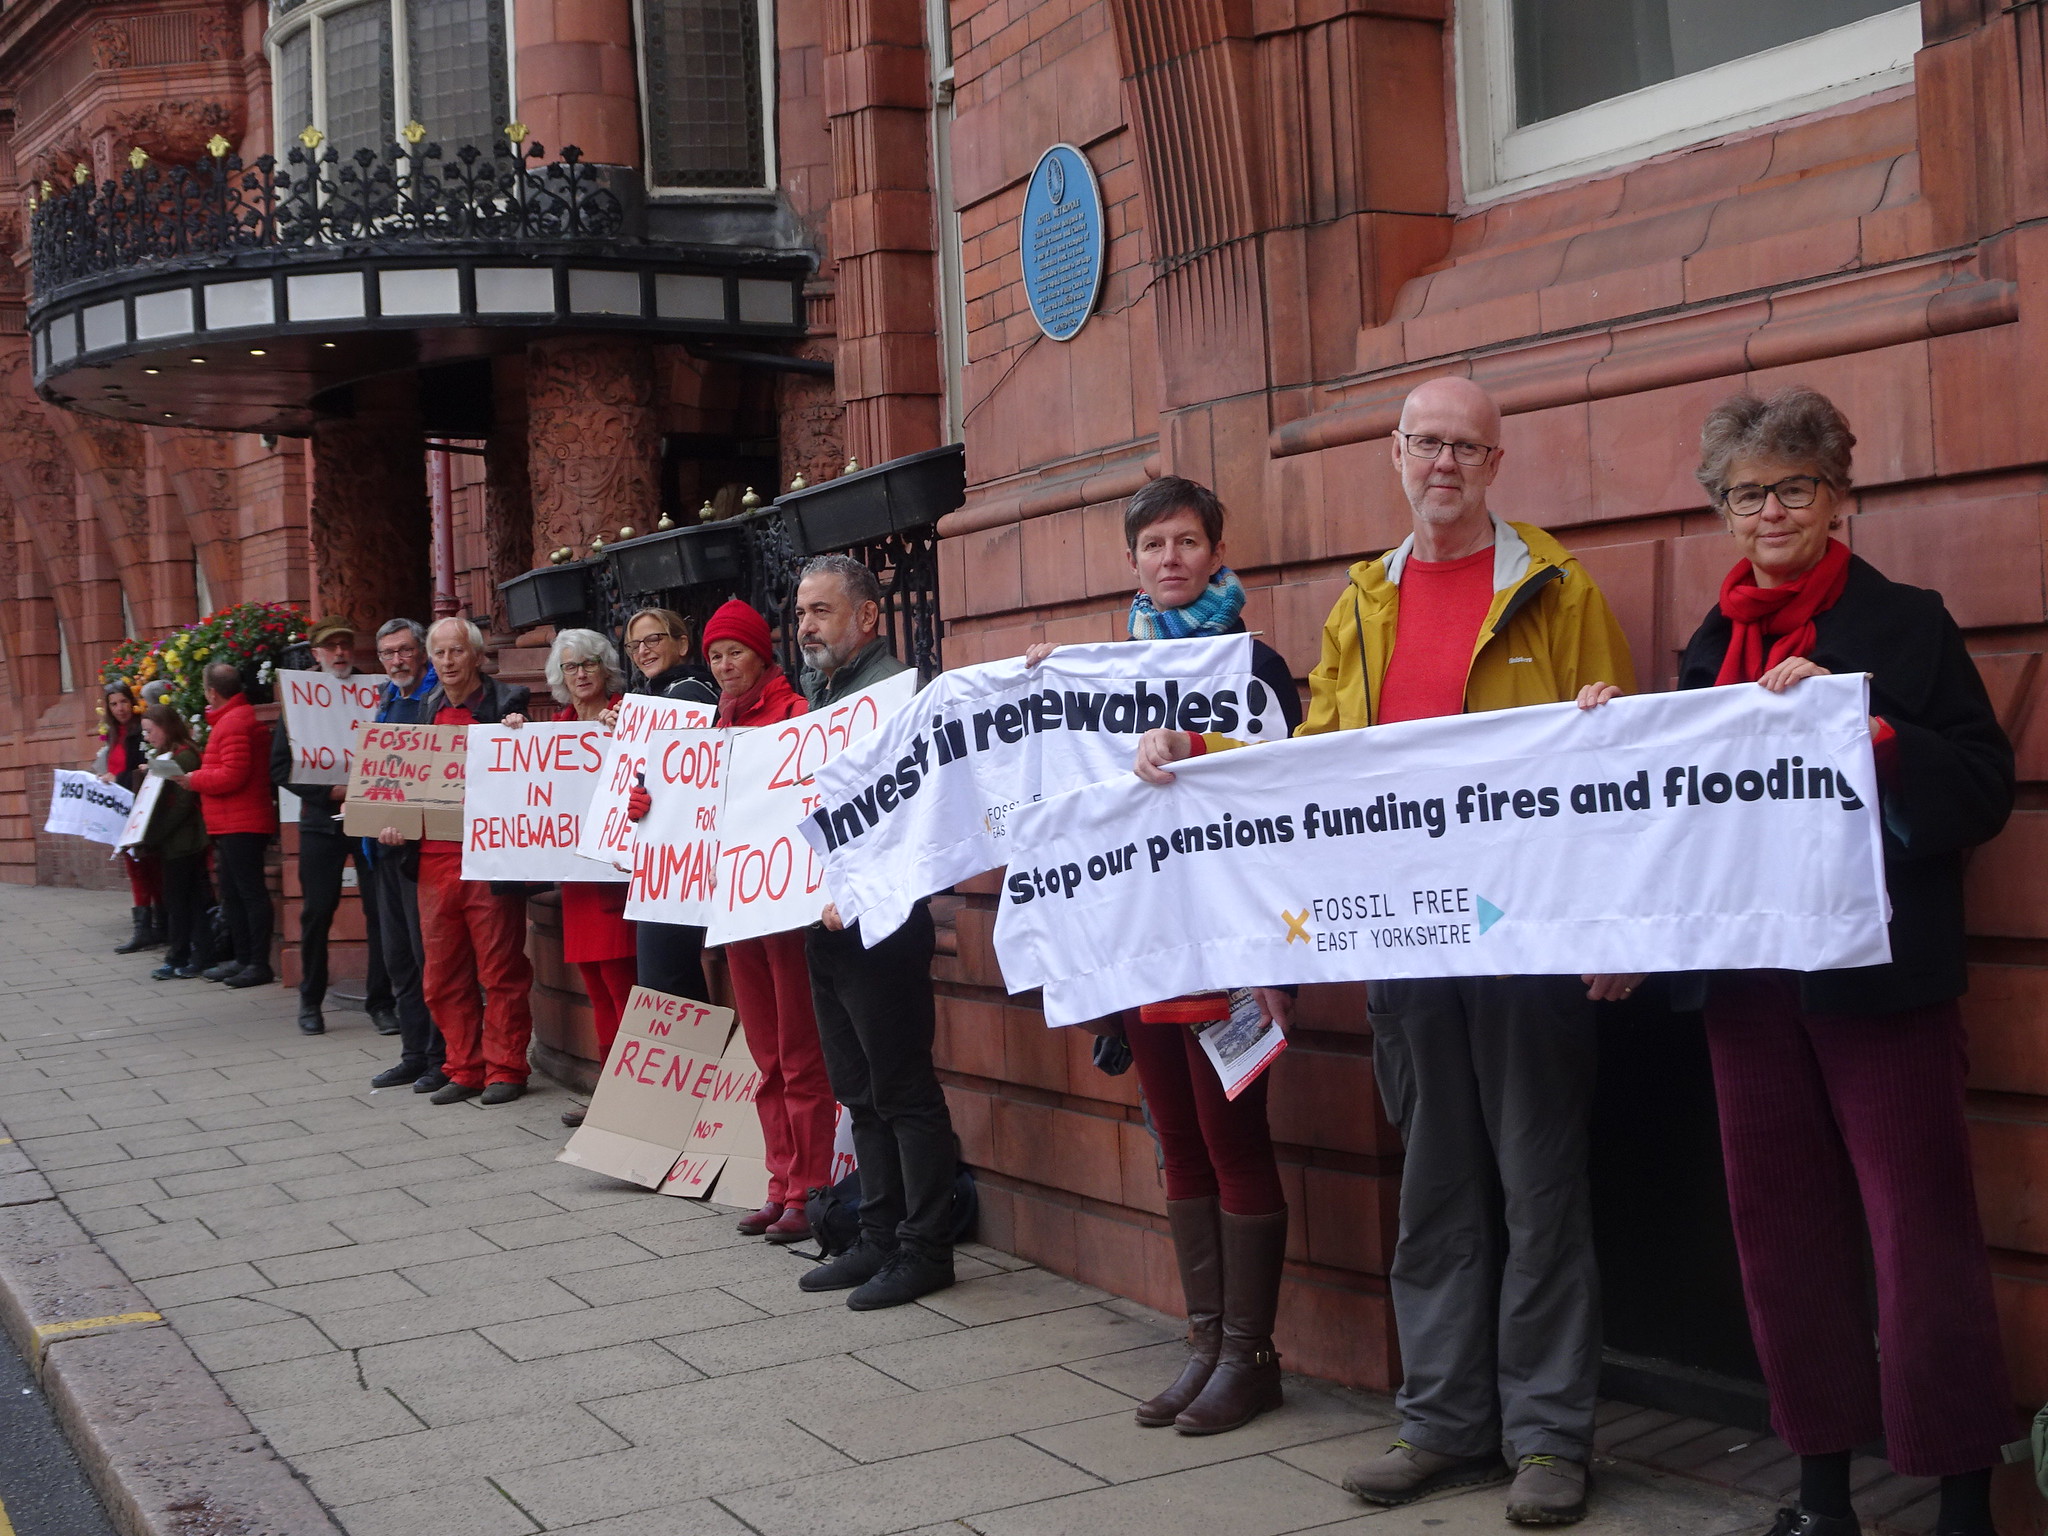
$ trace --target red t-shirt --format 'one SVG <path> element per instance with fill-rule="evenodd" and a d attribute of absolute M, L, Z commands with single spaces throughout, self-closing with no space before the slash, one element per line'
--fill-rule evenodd
<path fill-rule="evenodd" d="M 466 726 L 477 723 L 472 713 L 467 708 L 445 706 L 437 710 L 432 723 L 436 725 Z M 463 844 L 458 840 L 422 839 L 421 854 L 460 855 Z"/>
<path fill-rule="evenodd" d="M 1395 645 L 1381 688 L 1375 724 L 1439 717 L 1463 713 L 1466 684 L 1475 643 L 1493 599 L 1494 547 L 1490 546 L 1454 561 L 1430 562 L 1410 557 L 1402 568 Z"/>

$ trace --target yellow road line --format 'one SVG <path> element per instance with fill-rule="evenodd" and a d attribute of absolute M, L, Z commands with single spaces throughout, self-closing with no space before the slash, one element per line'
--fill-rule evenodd
<path fill-rule="evenodd" d="M 49 1323 L 36 1326 L 34 1334 L 34 1364 L 39 1367 L 45 1347 L 49 1342 L 70 1335 L 104 1329 L 163 1322 L 161 1314 L 153 1311 L 141 1311 L 88 1319 Z M 9 1536 L 5 1528 L 0 1528 L 0 1536 Z"/>
<path fill-rule="evenodd" d="M 7 1514 L 4 1501 L 0 1501 L 0 1536 L 16 1536 L 15 1529 Z"/>
<path fill-rule="evenodd" d="M 7 1137 L 0 1137 L 0 1146 L 10 1145 L 13 1144 L 13 1138 Z M 0 1536 L 8 1536 L 4 1528 L 0 1528 Z M 0 1518 L 4 1518 L 4 1514 L 0 1514 Z"/>

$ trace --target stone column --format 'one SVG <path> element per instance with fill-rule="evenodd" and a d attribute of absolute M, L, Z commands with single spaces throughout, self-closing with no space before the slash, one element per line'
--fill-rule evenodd
<path fill-rule="evenodd" d="M 311 532 L 317 614 L 347 616 L 366 634 L 391 617 L 428 618 L 430 595 L 430 532 L 426 493 L 424 443 L 407 379 L 403 389 L 374 397 L 366 386 L 357 386 L 357 411 L 351 418 L 317 423 L 312 436 Z"/>
<path fill-rule="evenodd" d="M 532 550 L 536 560 L 545 561 L 551 552 L 566 545 L 582 558 L 596 535 L 612 542 L 623 525 L 642 533 L 652 531 L 659 516 L 660 435 L 651 347 L 644 341 L 603 337 L 540 341 L 528 347 L 526 384 L 528 461 L 532 514 Z"/>

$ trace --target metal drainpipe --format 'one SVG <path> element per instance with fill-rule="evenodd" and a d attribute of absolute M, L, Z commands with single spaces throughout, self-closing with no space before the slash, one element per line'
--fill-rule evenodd
<path fill-rule="evenodd" d="M 452 500 L 448 454 L 440 444 L 428 443 L 428 464 L 431 516 L 433 590 L 432 612 L 435 619 L 457 615 L 461 606 L 455 594 Z"/>

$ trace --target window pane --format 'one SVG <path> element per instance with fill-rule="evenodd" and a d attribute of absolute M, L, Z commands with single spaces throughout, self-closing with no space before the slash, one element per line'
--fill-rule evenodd
<path fill-rule="evenodd" d="M 503 0 L 406 0 L 412 114 L 427 128 L 429 141 L 440 141 L 451 155 L 456 146 L 470 142 L 485 148 L 510 120 Z"/>
<path fill-rule="evenodd" d="M 294 137 L 313 122 L 311 79 L 311 28 L 303 28 L 284 41 L 278 50 L 278 106 L 279 118 L 274 135 L 280 157 L 288 150 Z"/>
<path fill-rule="evenodd" d="M 394 139 L 390 9 L 385 0 L 373 1 L 329 14 L 325 21 L 326 132 L 345 161 L 360 146 L 380 151 Z"/>
<path fill-rule="evenodd" d="M 1899 0 L 1718 0 L 1513 0 L 1517 122 L 1526 125 L 1661 82 L 1808 37 L 1899 8 Z"/>
<path fill-rule="evenodd" d="M 760 186 L 767 180 L 762 112 L 760 37 L 756 0 L 643 0 L 645 62 L 649 97 L 647 112 L 654 185 L 672 187 Z"/>

